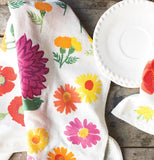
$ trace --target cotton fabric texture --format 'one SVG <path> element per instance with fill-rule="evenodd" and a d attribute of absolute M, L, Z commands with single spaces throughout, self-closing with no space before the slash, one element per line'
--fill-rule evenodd
<path fill-rule="evenodd" d="M 154 94 L 154 88 L 153 86 L 154 82 L 153 78 L 154 64 L 154 60 L 150 60 L 146 65 L 144 70 L 143 73 L 140 90 L 140 93 L 138 94 L 132 95 L 128 97 L 127 97 L 118 104 L 112 112 L 115 116 L 125 121 L 135 127 L 147 133 L 154 135 L 154 97 L 153 92 Z"/>
<path fill-rule="evenodd" d="M 7 29 L 6 34 L 3 40 L 0 54 L 3 58 L 0 69 L 0 83 L 1 91 L 0 96 L 3 108 L 3 118 L 1 127 L 6 129 L 1 138 L 6 132 L 10 138 L 6 143 L 0 138 L 3 144 L 12 144 L 12 149 L 0 147 L 9 154 L 14 152 L 23 151 L 27 151 L 27 160 L 58 160 L 62 159 L 73 160 L 82 160 L 87 159 L 92 160 L 96 159 L 100 160 L 104 160 L 107 145 L 109 138 L 104 116 L 106 100 L 110 84 L 109 80 L 100 74 L 99 70 L 95 64 L 93 53 L 93 49 L 92 40 L 82 26 L 80 22 L 69 6 L 62 2 L 58 1 L 27 3 L 20 1 L 15 2 L 10 2 L 9 5 L 11 16 Z M 7 111 L 7 106 L 10 111 L 12 118 L 5 114 Z M 117 149 L 118 154 L 121 160 L 121 152 Z M 16 108 L 16 118 L 12 117 Z M 10 87 L 3 87 L 6 83 Z M 24 112 L 24 121 L 20 121 L 23 117 Z M 111 144 L 112 149 L 116 144 Z M 5 123 L 8 117 L 8 123 Z M 7 75 L 12 75 L 11 78 Z M 17 139 L 14 138 L 16 134 Z M 8 56 L 10 60 L 8 62 Z M 10 128 L 12 129 L 10 134 Z"/>

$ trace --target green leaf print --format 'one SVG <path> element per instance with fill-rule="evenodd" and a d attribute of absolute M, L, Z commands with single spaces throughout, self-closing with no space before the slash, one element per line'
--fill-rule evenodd
<path fill-rule="evenodd" d="M 0 113 L 0 120 L 3 120 L 6 116 L 7 115 L 9 114 L 7 113 Z"/>
<path fill-rule="evenodd" d="M 9 2 L 9 6 L 11 9 L 15 9 L 20 7 L 24 5 L 25 2 L 21 1 L 15 1 L 13 2 Z"/>
<path fill-rule="evenodd" d="M 29 111 L 28 110 L 34 111 L 32 110 L 37 110 L 41 105 L 44 101 L 37 97 L 34 97 L 32 100 L 27 98 L 28 99 L 23 99 L 23 103 L 24 109 L 25 110 Z"/>
<path fill-rule="evenodd" d="M 84 53 L 85 54 L 88 56 L 93 56 L 94 55 L 93 52 L 93 45 L 91 43 L 91 48 Z"/>
<path fill-rule="evenodd" d="M 60 63 L 60 61 L 61 59 L 59 54 L 54 52 L 53 53 L 54 59 L 55 61 Z"/>
<path fill-rule="evenodd" d="M 31 11 L 29 12 L 28 10 L 27 12 L 33 23 L 35 23 L 37 25 L 42 25 L 43 23 L 43 19 L 35 13 Z"/>
<path fill-rule="evenodd" d="M 42 15 L 41 17 L 35 13 L 31 11 L 27 11 L 28 14 L 34 24 L 39 25 L 41 26 L 40 33 L 42 31 L 43 19 Z M 45 15 L 45 14 L 44 13 L 44 15 Z"/>
<path fill-rule="evenodd" d="M 67 57 L 69 58 L 65 61 L 67 64 L 71 64 L 76 63 L 79 58 L 77 57 Z"/>
<path fill-rule="evenodd" d="M 66 4 L 63 2 L 58 1 L 56 2 L 55 2 L 58 6 L 64 9 L 64 11 L 63 15 L 65 15 L 67 8 L 67 4 Z"/>

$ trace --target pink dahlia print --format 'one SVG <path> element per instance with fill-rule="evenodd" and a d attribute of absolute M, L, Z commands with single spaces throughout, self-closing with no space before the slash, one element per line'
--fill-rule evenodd
<path fill-rule="evenodd" d="M 100 134 L 100 132 L 93 123 L 87 123 L 87 119 L 84 119 L 83 123 L 77 118 L 75 118 L 73 122 L 72 120 L 69 124 L 71 125 L 66 126 L 66 131 L 63 133 L 67 136 L 70 136 L 67 139 L 72 142 L 72 144 L 80 145 L 81 144 L 84 149 L 88 147 L 92 147 L 92 145 L 96 145 L 98 140 L 99 142 L 101 139 L 101 137 L 97 134 Z"/>
<path fill-rule="evenodd" d="M 38 106 L 42 103 L 42 99 L 41 101 L 40 98 L 33 97 L 41 95 L 41 90 L 46 88 L 46 86 L 42 83 L 46 81 L 46 78 L 43 76 L 49 72 L 49 69 L 45 67 L 48 60 L 47 58 L 43 58 L 44 54 L 44 51 L 40 50 L 39 52 L 39 44 L 32 46 L 32 40 L 30 39 L 27 40 L 26 34 L 24 34 L 16 43 L 19 71 L 21 82 L 22 95 L 25 100 L 26 105 L 29 104 L 29 105 Z M 37 107 L 35 108 L 31 107 L 31 109 L 29 108 L 30 110 L 34 110 L 38 108 Z"/>

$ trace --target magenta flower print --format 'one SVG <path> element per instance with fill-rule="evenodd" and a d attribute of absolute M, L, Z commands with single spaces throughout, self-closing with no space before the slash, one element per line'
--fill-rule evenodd
<path fill-rule="evenodd" d="M 87 123 L 87 119 L 84 119 L 83 123 L 77 118 L 75 118 L 73 122 L 72 120 L 69 124 L 71 125 L 66 126 L 66 132 L 65 130 L 64 134 L 69 137 L 67 139 L 72 142 L 72 144 L 80 145 L 81 144 L 84 149 L 88 147 L 92 147 L 92 145 L 96 145 L 98 140 L 99 142 L 101 139 L 100 135 L 99 137 L 100 132 L 93 123 Z"/>
<path fill-rule="evenodd" d="M 49 72 L 49 69 L 45 67 L 48 60 L 47 58 L 43 58 L 44 54 L 44 51 L 39 51 L 39 44 L 32 46 L 32 40 L 30 39 L 27 40 L 26 34 L 25 33 L 16 43 L 17 53 L 19 69 L 19 72 L 21 80 L 22 95 L 24 98 L 28 98 L 33 99 L 35 95 L 36 96 L 42 95 L 41 94 L 41 90 L 46 88 L 46 86 L 42 83 L 46 81 L 46 78 L 43 76 Z"/>

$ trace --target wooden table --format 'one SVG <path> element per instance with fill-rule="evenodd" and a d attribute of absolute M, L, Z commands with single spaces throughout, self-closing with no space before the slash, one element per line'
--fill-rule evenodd
<path fill-rule="evenodd" d="M 118 119 L 111 114 L 111 110 L 125 97 L 132 94 L 136 93 L 140 90 L 136 89 L 127 89 L 119 86 L 113 83 L 112 82 L 108 98 L 106 109 L 106 119 L 109 131 L 109 133 L 119 144 L 122 150 L 123 156 L 124 156 L 124 160 L 154 160 L 154 136 L 145 133 L 141 131 Z M 112 5 L 117 2 L 119 1 L 117 0 L 114 1 L 104 0 L 61 0 L 63 1 L 70 5 L 81 21 L 83 25 L 89 34 L 92 36 L 96 24 L 98 20 L 103 13 L 105 11 Z M 0 37 L 1 35 L 0 40 L 1 41 L 5 30 L 6 24 L 9 16 L 9 12 L 6 1 L 7 2 L 9 0 L 0 0 Z M 11 160 L 26 160 L 26 154 L 25 152 L 23 153 L 17 153 L 13 155 L 10 159 Z"/>

